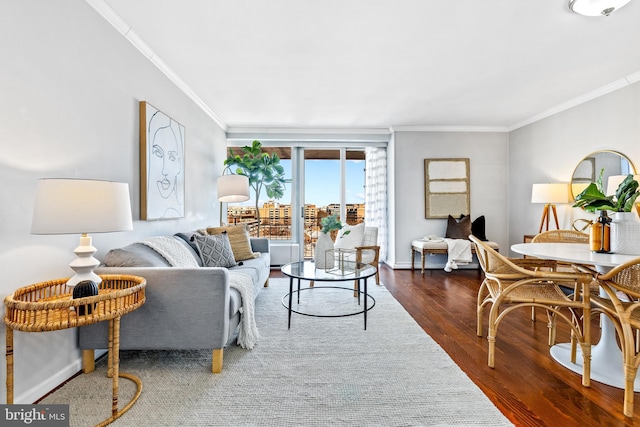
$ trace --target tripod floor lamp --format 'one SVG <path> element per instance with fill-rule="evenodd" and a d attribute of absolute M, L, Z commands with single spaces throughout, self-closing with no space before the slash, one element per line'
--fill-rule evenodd
<path fill-rule="evenodd" d="M 543 211 L 539 229 L 539 233 L 544 230 L 549 231 L 549 223 L 552 215 L 554 218 L 556 229 L 559 229 L 559 225 L 556 208 L 556 204 L 564 204 L 569 202 L 569 187 L 567 183 L 544 183 L 540 184 L 533 184 L 531 203 L 541 203 L 545 204 Z"/>

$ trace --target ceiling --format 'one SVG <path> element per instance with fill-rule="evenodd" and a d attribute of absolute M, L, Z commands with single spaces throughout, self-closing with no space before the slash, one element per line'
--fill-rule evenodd
<path fill-rule="evenodd" d="M 567 0 L 322 0 L 86 0 L 151 59 L 226 129 L 265 128 L 353 129 L 358 128 L 479 128 L 511 130 L 599 95 L 640 80 L 640 1 L 633 1 L 608 17 L 586 17 L 570 12 Z"/>

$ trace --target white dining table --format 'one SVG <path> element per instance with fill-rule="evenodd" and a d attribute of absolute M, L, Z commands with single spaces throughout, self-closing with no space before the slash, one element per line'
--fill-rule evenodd
<path fill-rule="evenodd" d="M 522 255 L 591 266 L 599 272 L 605 273 L 614 267 L 636 258 L 640 255 L 631 255 L 596 253 L 592 252 L 587 244 L 569 243 L 521 243 L 510 246 L 512 251 Z M 617 343 L 615 327 L 609 318 L 605 315 L 601 315 L 601 334 L 599 342 L 592 346 L 591 357 L 591 379 L 608 385 L 623 389 L 625 384 L 622 356 L 621 350 Z M 554 360 L 576 373 L 582 374 L 583 361 L 581 352 L 577 352 L 576 363 L 572 363 L 570 359 L 571 343 L 560 343 L 551 347 L 550 353 Z M 640 377 L 636 377 L 634 391 L 640 391 Z M 607 296 L 601 289 L 600 296 Z"/>

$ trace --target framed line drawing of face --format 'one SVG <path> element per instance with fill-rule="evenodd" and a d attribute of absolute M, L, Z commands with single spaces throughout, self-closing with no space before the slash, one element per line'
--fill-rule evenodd
<path fill-rule="evenodd" d="M 184 218 L 184 167 L 185 127 L 145 101 L 140 101 L 140 181 L 141 207 L 140 214 L 142 220 L 156 220 Z"/>

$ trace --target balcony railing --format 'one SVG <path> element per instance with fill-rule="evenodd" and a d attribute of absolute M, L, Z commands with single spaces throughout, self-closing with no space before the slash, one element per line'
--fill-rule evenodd
<path fill-rule="evenodd" d="M 234 220 L 230 216 L 229 223 L 234 224 L 247 224 L 249 229 L 249 235 L 252 237 L 260 237 L 275 241 L 292 240 L 291 224 L 283 224 L 271 223 L 267 220 L 262 220 L 261 226 L 256 219 L 246 220 L 242 221 Z M 308 259 L 313 258 L 314 254 L 315 243 L 320 232 L 320 227 L 316 225 L 304 225 L 304 240 L 303 244 L 304 252 L 304 258 Z M 359 221 L 352 224 L 350 220 L 346 221 L 351 225 L 359 223 L 364 220 L 359 217 Z"/>

